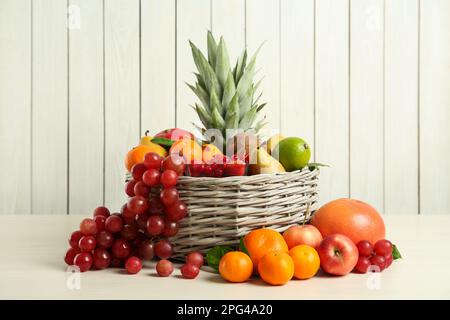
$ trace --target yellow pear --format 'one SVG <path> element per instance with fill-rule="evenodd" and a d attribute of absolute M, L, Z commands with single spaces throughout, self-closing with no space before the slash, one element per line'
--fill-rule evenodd
<path fill-rule="evenodd" d="M 284 136 L 280 134 L 276 134 L 269 138 L 264 144 L 264 145 L 266 148 L 269 155 L 272 155 L 273 153 L 274 148 L 278 145 L 279 142 L 285 138 Z"/>
<path fill-rule="evenodd" d="M 258 148 L 257 153 L 257 163 L 249 165 L 249 175 L 262 174 L 269 174 L 274 173 L 285 172 L 284 168 L 277 160 L 267 153 L 267 151 L 263 148 Z"/>
<path fill-rule="evenodd" d="M 140 140 L 140 145 L 145 145 L 150 146 L 154 144 L 150 141 L 154 138 L 153 137 L 148 135 L 149 131 L 147 130 L 144 135 Z"/>

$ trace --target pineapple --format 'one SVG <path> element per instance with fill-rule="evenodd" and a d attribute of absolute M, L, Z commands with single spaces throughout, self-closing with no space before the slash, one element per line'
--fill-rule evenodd
<path fill-rule="evenodd" d="M 247 49 L 243 51 L 232 70 L 225 42 L 221 36 L 218 44 L 209 30 L 207 36 L 207 57 L 190 41 L 194 61 L 198 71 L 195 75 L 196 79 L 195 85 L 187 84 L 201 101 L 193 106 L 204 128 L 194 125 L 203 133 L 209 129 L 216 129 L 220 131 L 221 141 L 213 141 L 217 145 L 223 144 L 226 138 L 230 138 L 237 134 L 252 135 L 257 135 L 261 128 L 265 125 L 264 118 L 257 121 L 259 113 L 266 104 L 258 102 L 262 94 L 256 94 L 261 81 L 254 82 L 256 58 L 259 48 L 247 63 Z M 209 136 L 205 136 L 205 140 L 211 140 Z M 230 128 L 234 133 L 230 137 Z"/>

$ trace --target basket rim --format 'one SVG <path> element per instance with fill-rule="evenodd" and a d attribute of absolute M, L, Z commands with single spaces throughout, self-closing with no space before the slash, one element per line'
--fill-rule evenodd
<path fill-rule="evenodd" d="M 317 173 L 321 170 L 319 168 L 315 168 L 311 171 L 307 166 L 303 168 L 304 169 L 287 172 L 268 173 L 252 175 L 237 176 L 221 177 L 202 177 L 180 176 L 177 182 L 189 182 L 193 181 L 202 182 L 214 182 L 218 181 L 225 182 L 241 182 L 247 180 L 252 180 L 258 177 L 266 177 L 268 178 L 278 176 L 283 176 L 296 175 L 300 173 L 310 172 L 311 173 Z"/>

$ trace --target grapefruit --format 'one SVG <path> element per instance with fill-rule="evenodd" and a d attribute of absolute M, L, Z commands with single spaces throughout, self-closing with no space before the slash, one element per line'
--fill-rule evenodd
<path fill-rule="evenodd" d="M 385 224 L 380 214 L 373 207 L 366 203 L 358 200 L 343 198 L 329 202 L 321 207 L 315 214 L 311 220 L 311 224 L 318 228 L 324 238 L 331 234 L 342 234 L 348 236 L 355 244 L 362 240 L 367 240 L 374 244 L 379 240 L 385 238 Z"/>

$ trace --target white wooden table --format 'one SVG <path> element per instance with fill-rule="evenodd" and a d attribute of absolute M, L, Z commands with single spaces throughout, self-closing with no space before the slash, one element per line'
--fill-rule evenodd
<path fill-rule="evenodd" d="M 81 273 L 79 290 L 68 289 L 67 282 L 69 278 L 63 258 L 67 247 L 67 239 L 71 231 L 76 228 L 81 218 L 80 216 L 35 216 L 0 216 L 0 299 L 10 298 L 41 299 L 288 299 L 378 299 L 427 298 L 450 299 L 450 216 L 408 215 L 394 215 L 385 217 L 388 233 L 388 238 L 398 245 L 404 259 L 393 264 L 389 269 L 380 274 L 363 275 L 351 274 L 344 277 L 329 277 L 322 274 L 306 281 L 290 281 L 286 286 L 274 287 L 266 285 L 258 279 L 254 279 L 247 283 L 239 284 L 226 283 L 218 275 L 208 271 L 202 271 L 196 280 L 187 280 L 180 278 L 178 267 L 170 278 L 160 278 L 155 275 L 154 263 L 148 264 L 138 275 L 130 276 L 117 269 Z"/>

